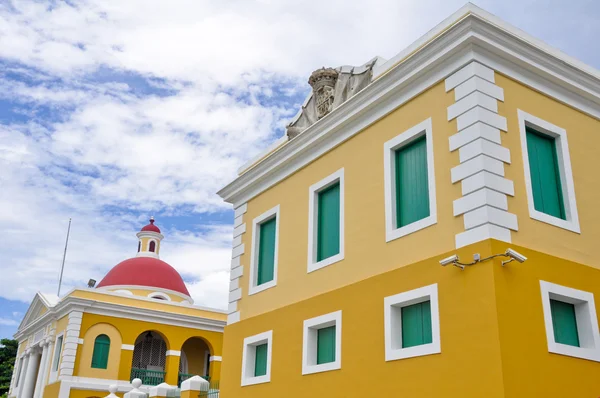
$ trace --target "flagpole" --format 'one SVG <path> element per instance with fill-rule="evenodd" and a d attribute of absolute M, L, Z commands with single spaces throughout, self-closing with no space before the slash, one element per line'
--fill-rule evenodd
<path fill-rule="evenodd" d="M 58 287 L 58 291 L 57 296 L 61 297 L 60 296 L 61 287 L 62 281 L 64 268 L 66 256 L 69 237 L 71 222 L 71 218 L 69 218 L 68 230 L 67 232 L 65 245 L 62 262 L 59 281 Z"/>

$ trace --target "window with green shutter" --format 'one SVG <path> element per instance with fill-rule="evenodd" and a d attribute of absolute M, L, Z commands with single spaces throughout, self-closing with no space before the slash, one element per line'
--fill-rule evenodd
<path fill-rule="evenodd" d="M 96 337 L 94 344 L 91 367 L 101 369 L 107 369 L 108 358 L 110 349 L 110 338 L 106 335 L 103 334 Z"/>
<path fill-rule="evenodd" d="M 257 345 L 255 348 L 255 360 L 254 375 L 255 377 L 262 376 L 266 375 L 267 371 L 267 363 L 268 345 L 266 342 L 265 344 Z"/>
<path fill-rule="evenodd" d="M 430 301 L 426 301 L 424 302 L 403 307 L 401 308 L 402 347 L 405 348 L 432 343 L 431 307 Z"/>
<path fill-rule="evenodd" d="M 327 363 L 334 362 L 336 358 L 336 325 L 317 330 L 317 364 L 322 364 Z"/>
<path fill-rule="evenodd" d="M 528 154 L 534 207 L 536 210 L 561 219 L 566 219 L 563 198 L 555 138 L 549 136 L 538 132 L 527 126 L 526 131 L 527 150 Z"/>
<path fill-rule="evenodd" d="M 430 215 L 428 176 L 426 140 L 425 135 L 409 144 L 400 148 L 395 151 L 395 160 L 396 216 L 396 227 L 399 228 L 420 220 Z"/>
<path fill-rule="evenodd" d="M 317 228 L 317 262 L 333 256 L 340 252 L 340 184 L 338 182 L 318 193 Z"/>
<path fill-rule="evenodd" d="M 578 347 L 580 346 L 576 319 L 575 307 L 573 304 L 551 299 L 550 303 L 555 342 Z"/>
<path fill-rule="evenodd" d="M 274 279 L 275 246 L 276 242 L 276 217 L 274 217 L 260 224 L 259 229 L 259 245 L 257 279 L 257 285 L 261 285 Z"/>
<path fill-rule="evenodd" d="M 60 357 L 62 349 L 63 337 L 64 336 L 59 336 L 56 341 L 56 344 L 54 356 L 53 360 L 52 371 L 57 371 L 60 361 Z"/>

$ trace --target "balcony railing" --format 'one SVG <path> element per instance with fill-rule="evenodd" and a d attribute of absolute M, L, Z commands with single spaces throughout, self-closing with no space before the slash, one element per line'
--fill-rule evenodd
<path fill-rule="evenodd" d="M 131 380 L 138 378 L 142 380 L 142 384 L 147 385 L 155 386 L 159 384 L 164 382 L 166 372 L 162 371 L 134 368 L 132 368 L 131 373 Z"/>

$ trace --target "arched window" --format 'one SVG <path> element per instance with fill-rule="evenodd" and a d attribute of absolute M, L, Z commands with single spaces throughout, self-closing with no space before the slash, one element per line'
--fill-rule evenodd
<path fill-rule="evenodd" d="M 138 247 L 137 251 L 140 252 L 141 248 L 141 242 L 138 242 Z"/>
<path fill-rule="evenodd" d="M 94 344 L 91 367 L 101 369 L 107 369 L 108 358 L 110 349 L 110 338 L 106 335 L 103 334 L 96 337 Z"/>
<path fill-rule="evenodd" d="M 156 244 L 155 241 L 150 241 L 149 247 L 149 251 L 151 252 L 155 252 L 155 248 Z"/>

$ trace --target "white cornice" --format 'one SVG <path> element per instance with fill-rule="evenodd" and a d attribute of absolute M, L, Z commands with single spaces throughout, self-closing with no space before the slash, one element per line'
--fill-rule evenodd
<path fill-rule="evenodd" d="M 33 332 L 53 321 L 57 320 L 74 311 L 82 311 L 82 312 L 128 319 L 193 328 L 212 331 L 222 332 L 225 325 L 226 321 L 219 320 L 201 317 L 193 315 L 181 314 L 160 310 L 141 308 L 133 306 L 120 304 L 103 302 L 91 299 L 68 296 L 61 300 L 61 302 L 33 321 L 18 330 L 14 338 L 20 341 Z M 165 301 L 160 304 L 184 306 L 178 303 L 169 302 Z M 188 305 L 187 308 L 202 309 L 197 307 Z M 146 298 L 138 297 L 134 297 L 138 299 L 152 300 Z M 224 313 L 224 311 L 216 311 L 212 310 L 213 312 Z M 111 294 L 108 292 L 101 292 L 104 294 Z"/>
<path fill-rule="evenodd" d="M 397 63 L 359 93 L 299 135 L 267 156 L 218 192 L 223 199 L 237 207 L 290 175 L 353 136 L 368 126 L 456 71 L 467 63 L 475 60 L 600 120 L 600 72 L 571 58 L 516 29 L 470 4 L 454 15 L 458 20 L 446 21 L 427 35 L 425 40 L 400 60 L 394 58 L 388 62 Z"/>

